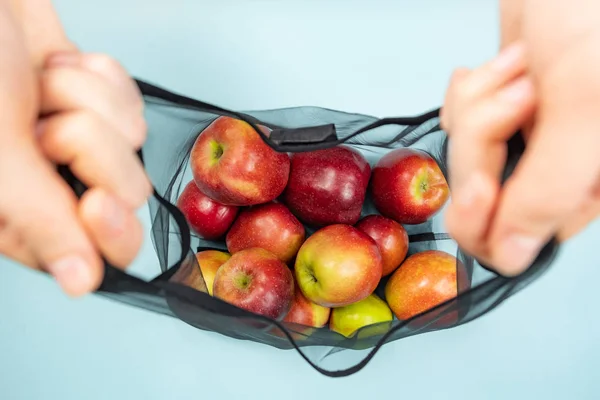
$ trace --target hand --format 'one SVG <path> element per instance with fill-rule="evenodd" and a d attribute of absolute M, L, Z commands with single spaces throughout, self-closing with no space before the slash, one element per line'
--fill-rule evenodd
<path fill-rule="evenodd" d="M 141 226 L 135 215 L 135 209 L 144 203 L 151 192 L 151 186 L 135 153 L 144 142 L 146 130 L 142 112 L 143 104 L 135 86 L 124 70 L 114 60 L 102 55 L 84 54 L 71 50 L 51 56 L 51 52 L 29 47 L 34 42 L 7 13 L 0 13 L 0 26 L 3 49 L 11 57 L 2 57 L 0 68 L 3 90 L 0 94 L 0 106 L 5 110 L 0 120 L 0 230 L 0 252 L 28 266 L 50 272 L 58 281 L 66 292 L 72 295 L 80 295 L 96 289 L 102 280 L 102 255 L 118 267 L 126 267 L 138 252 L 142 238 Z M 69 165 L 74 174 L 91 189 L 79 201 L 55 170 L 58 163 Z"/>
<path fill-rule="evenodd" d="M 600 159 L 596 156 L 600 145 L 599 118 L 588 110 L 589 104 L 579 107 L 581 95 L 600 107 L 600 99 L 597 91 L 595 98 L 587 97 L 589 88 L 582 87 L 580 78 L 571 75 L 586 73 L 575 65 L 563 62 L 558 68 L 546 69 L 541 77 L 531 66 L 531 49 L 522 41 L 516 41 L 506 47 L 494 60 L 472 71 L 461 69 L 456 72 L 448 89 L 442 115 L 442 126 L 451 136 L 449 160 L 452 180 L 453 199 L 447 214 L 448 229 L 464 250 L 496 268 L 502 274 L 515 275 L 523 271 L 533 260 L 543 245 L 556 233 L 562 241 L 573 235 L 600 214 Z M 527 145 L 526 150 L 514 173 L 500 189 L 500 174 L 505 163 L 506 141 L 523 127 Z M 553 94 L 540 85 L 550 79 L 560 84 L 553 87 Z M 593 88 L 597 78 L 587 81 Z M 582 46 L 587 52 L 596 51 Z"/>

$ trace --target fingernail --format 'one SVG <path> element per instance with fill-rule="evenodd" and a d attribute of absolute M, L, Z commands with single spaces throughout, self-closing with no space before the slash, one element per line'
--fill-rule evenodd
<path fill-rule="evenodd" d="M 66 293 L 73 295 L 77 295 L 82 294 L 89 290 L 93 283 L 93 277 L 90 269 L 90 265 L 85 262 L 84 259 L 78 256 L 67 256 L 48 265 L 47 268 L 48 272 L 54 277 Z"/>
<path fill-rule="evenodd" d="M 530 266 L 531 264 L 537 256 L 543 245 L 543 241 L 537 237 L 518 234 L 514 234 L 509 236 L 508 236 L 501 242 L 499 258 L 502 264 L 497 267 L 510 273 L 520 273 Z"/>
<path fill-rule="evenodd" d="M 78 65 L 81 59 L 80 54 L 76 53 L 60 53 L 52 55 L 48 59 L 46 65 L 48 67 L 52 67 L 73 66 Z"/>
<path fill-rule="evenodd" d="M 480 198 L 482 193 L 485 189 L 485 179 L 480 172 L 472 173 L 458 189 L 455 195 L 455 203 L 463 209 L 468 209 L 472 207 L 476 204 L 477 199 Z"/>
<path fill-rule="evenodd" d="M 124 228 L 125 212 L 122 206 L 113 198 L 107 195 L 104 199 L 103 206 L 103 214 L 111 230 L 117 232 Z"/>
<path fill-rule="evenodd" d="M 508 46 L 501 51 L 492 62 L 493 67 L 498 70 L 504 70 L 510 67 L 516 63 L 523 57 L 525 48 L 523 44 L 519 42 L 520 43 L 515 43 Z"/>
<path fill-rule="evenodd" d="M 530 81 L 526 78 L 519 78 L 519 79 L 510 84 L 506 87 L 501 90 L 500 95 L 509 101 L 514 102 L 518 102 L 530 96 L 533 90 L 533 87 Z"/>

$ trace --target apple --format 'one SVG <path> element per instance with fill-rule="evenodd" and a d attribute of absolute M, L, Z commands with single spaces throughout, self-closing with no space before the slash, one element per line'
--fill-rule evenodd
<path fill-rule="evenodd" d="M 247 311 L 274 319 L 281 320 L 290 310 L 294 295 L 294 279 L 291 271 L 276 255 L 264 249 L 258 248 L 251 248 L 237 252 L 217 270 L 213 284 L 213 296 Z"/>
<path fill-rule="evenodd" d="M 401 148 L 390 151 L 378 161 L 373 169 L 369 190 L 376 208 L 382 215 L 393 219 L 402 224 L 417 224 L 424 223 L 440 210 L 449 197 L 450 191 L 445 177 L 434 158 L 424 151 L 407 148 Z"/>
<path fill-rule="evenodd" d="M 231 227 L 226 237 L 227 248 L 232 254 L 248 248 L 259 247 L 270 251 L 286 264 L 292 260 L 305 239 L 305 228 L 284 204 L 278 203 L 267 203 L 260 205 L 253 206 L 241 212 Z"/>
<path fill-rule="evenodd" d="M 198 264 L 182 265 L 178 271 L 173 276 L 171 280 L 204 292 L 205 288 L 211 296 L 213 292 L 213 285 L 214 277 L 220 266 L 230 258 L 230 254 L 222 251 L 214 250 L 205 250 L 196 253 L 196 257 Z"/>
<path fill-rule="evenodd" d="M 190 153 L 190 162 L 193 178 L 200 190 L 214 200 L 227 205 L 246 206 L 269 202 L 277 198 L 284 190 L 288 180 L 290 167 L 290 159 L 287 153 L 279 153 L 269 147 L 257 132 L 247 122 L 226 116 L 222 116 L 213 121 L 196 139 Z M 266 128 L 260 127 L 268 135 Z"/>
<path fill-rule="evenodd" d="M 341 307 L 362 300 L 374 292 L 382 276 L 382 258 L 375 241 L 363 232 L 350 225 L 336 224 L 319 229 L 304 242 L 297 255 L 295 265 L 295 274 L 298 285 L 306 298 L 311 301 L 324 307 Z"/>
<path fill-rule="evenodd" d="M 346 306 L 332 309 L 329 327 L 331 330 L 348 337 L 362 327 L 379 323 L 393 320 L 393 315 L 388 305 L 380 298 L 376 294 L 372 294 L 364 299 L 355 303 Z M 387 326 L 383 331 L 387 331 Z"/>
<path fill-rule="evenodd" d="M 457 296 L 459 287 L 467 288 L 469 284 L 466 280 L 467 275 L 463 264 L 459 262 L 457 258 L 445 252 L 437 250 L 427 250 L 410 255 L 392 275 L 385 286 L 385 298 L 393 312 L 399 320 L 407 320 L 425 311 Z M 451 312 L 434 323 L 438 326 L 451 324 L 457 321 L 458 312 Z M 423 323 L 437 316 L 435 312 L 431 316 L 425 317 Z"/>
<path fill-rule="evenodd" d="M 214 278 L 218 269 L 219 269 L 221 265 L 230 259 L 231 255 L 223 251 L 211 250 L 197 252 L 196 257 L 198 262 L 206 285 L 209 293 L 211 296 L 213 293 L 213 286 Z"/>
<path fill-rule="evenodd" d="M 201 237 L 207 240 L 215 240 L 223 237 L 234 221 L 239 211 L 239 207 L 221 204 L 215 201 L 201 192 L 194 182 L 190 181 L 185 187 L 177 201 L 177 206 L 183 213 L 192 231 Z"/>
<path fill-rule="evenodd" d="M 295 290 L 294 299 L 290 310 L 283 321 L 318 328 L 325 326 L 329 319 L 331 309 L 328 307 L 323 307 L 308 300 L 304 295 L 296 283 L 295 286 Z"/>
<path fill-rule="evenodd" d="M 292 153 L 290 175 L 288 184 L 283 194 L 283 200 L 293 213 L 304 223 L 316 227 L 321 227 L 333 224 L 355 224 L 360 217 L 371 171 L 369 164 L 359 151 L 347 146 L 341 145 L 329 149 L 307 152 Z"/>
<path fill-rule="evenodd" d="M 391 274 L 400 265 L 407 255 L 409 244 L 408 234 L 402 225 L 391 219 L 378 215 L 370 215 L 361 219 L 355 226 L 355 227 L 369 235 L 377 244 L 382 257 L 383 265 L 382 277 Z"/>

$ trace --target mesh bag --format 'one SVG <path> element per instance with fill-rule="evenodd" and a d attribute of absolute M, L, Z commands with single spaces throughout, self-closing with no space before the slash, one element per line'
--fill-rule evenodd
<path fill-rule="evenodd" d="M 429 250 L 441 251 L 454 257 L 453 269 L 456 277 L 456 295 L 402 320 L 394 317 L 364 326 L 350 334 L 342 335 L 327 325 L 316 327 L 268 316 L 239 307 L 210 293 L 196 254 L 206 250 L 229 251 L 224 235 L 208 240 L 193 231 L 180 208 L 175 206 L 187 184 L 194 180 L 189 156 L 197 138 L 218 119 L 227 118 L 240 121 L 262 140 L 268 147 L 278 153 L 296 154 L 346 146 L 359 152 L 368 162 L 371 168 L 385 155 L 399 148 L 419 149 L 432 157 L 447 178 L 446 152 L 448 139 L 439 124 L 439 108 L 416 117 L 398 118 L 382 118 L 315 107 L 300 107 L 259 111 L 235 112 L 177 94 L 139 80 L 138 85 L 144 95 L 149 137 L 139 154 L 156 189 L 149 203 L 152 223 L 152 237 L 160 268 L 150 281 L 135 277 L 106 264 L 104 281 L 98 292 L 122 302 L 177 318 L 199 329 L 217 332 L 235 339 L 252 341 L 282 349 L 293 349 L 317 371 L 331 377 L 345 376 L 358 372 L 388 342 L 431 331 L 452 328 L 482 316 L 540 276 L 548 267 L 555 256 L 558 246 L 555 240 L 549 242 L 529 269 L 517 277 L 503 277 L 464 253 L 444 230 L 443 209 L 425 222 L 404 224 L 409 241 L 407 257 Z M 522 136 L 518 133 L 507 143 L 508 155 L 503 180 L 509 176 L 524 149 Z M 360 211 L 360 218 L 379 213 L 370 194 L 368 190 Z M 382 300 L 386 300 L 385 286 L 393 273 L 380 279 L 373 293 Z M 62 170 L 63 175 L 80 196 L 85 189 L 68 170 Z M 306 239 L 310 238 L 320 227 L 304 223 Z M 287 266 L 292 272 L 296 265 L 291 261 Z M 345 356 L 329 362 L 339 352 Z"/>

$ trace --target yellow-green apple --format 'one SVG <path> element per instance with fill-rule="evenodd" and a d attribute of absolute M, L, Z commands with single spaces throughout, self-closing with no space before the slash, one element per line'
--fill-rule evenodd
<path fill-rule="evenodd" d="M 378 161 L 373 169 L 369 190 L 376 208 L 382 215 L 393 219 L 402 224 L 417 224 L 424 223 L 438 212 L 449 198 L 449 187 L 445 177 L 434 158 L 424 151 L 407 148 L 400 148 L 391 151 L 385 155 Z"/>
<path fill-rule="evenodd" d="M 223 237 L 237 216 L 239 209 L 237 206 L 232 206 L 221 204 L 202 193 L 193 181 L 190 181 L 185 187 L 177 201 L 177 206 L 183 213 L 192 231 L 207 240 L 215 240 Z"/>
<path fill-rule="evenodd" d="M 374 292 L 382 276 L 382 258 L 375 241 L 363 232 L 350 225 L 342 224 L 334 224 L 320 229 L 310 236 L 302 245 L 297 255 L 295 265 L 295 274 L 298 285 L 307 299 L 319 305 L 326 307 L 341 307 L 362 300 Z"/>
<path fill-rule="evenodd" d="M 196 257 L 201 269 L 202 275 L 208 289 L 209 294 L 213 295 L 213 286 L 214 278 L 218 269 L 219 269 L 221 265 L 230 259 L 231 255 L 223 251 L 211 250 L 197 252 Z"/>
<path fill-rule="evenodd" d="M 247 311 L 274 319 L 281 320 L 290 310 L 294 295 L 294 279 L 291 271 L 279 258 L 269 251 L 259 248 L 249 248 L 236 253 L 218 269 L 213 282 L 213 295 L 220 299 Z"/>
<path fill-rule="evenodd" d="M 409 244 L 408 234 L 402 225 L 395 221 L 389 218 L 374 214 L 362 218 L 355 226 L 375 240 L 382 256 L 383 264 L 383 269 L 382 276 L 386 276 L 390 274 L 400 265 L 407 255 Z"/>
<path fill-rule="evenodd" d="M 205 287 L 209 294 L 212 295 L 213 282 L 216 272 L 220 266 L 230 258 L 230 255 L 226 252 L 215 250 L 205 250 L 196 253 L 196 259 L 198 264 L 184 264 L 173 276 L 171 280 L 185 285 L 201 291 L 205 291 Z"/>
<path fill-rule="evenodd" d="M 213 121 L 197 138 L 191 150 L 190 157 L 190 163 L 193 177 L 195 182 L 201 191 L 216 201 L 227 205 L 246 206 L 269 202 L 277 198 L 283 191 L 288 181 L 290 166 L 290 159 L 287 153 L 279 153 L 269 147 L 257 132 L 246 122 L 230 117 L 222 116 Z M 264 133 L 268 136 L 269 132 L 263 128 Z"/>
<path fill-rule="evenodd" d="M 292 260 L 305 239 L 305 228 L 284 204 L 271 202 L 250 207 L 241 212 L 231 227 L 226 237 L 226 242 L 229 252 L 233 254 L 246 248 L 258 247 L 268 250 L 277 256 L 286 264 Z"/>
<path fill-rule="evenodd" d="M 339 333 L 347 337 L 351 335 L 357 330 L 363 327 L 393 320 L 393 314 L 386 302 L 384 301 L 375 294 L 372 294 L 364 299 L 355 303 L 346 306 L 332 309 L 329 327 L 331 330 Z M 387 327 L 381 331 L 387 331 Z"/>
<path fill-rule="evenodd" d="M 333 224 L 355 224 L 360 217 L 371 171 L 369 163 L 359 151 L 345 145 L 341 145 L 329 149 L 307 152 L 294 153 L 291 157 L 291 168 L 288 184 L 283 194 L 283 200 L 294 214 L 304 223 L 316 227 L 320 227 Z"/>
<path fill-rule="evenodd" d="M 438 250 L 427 250 L 410 255 L 392 275 L 386 284 L 385 295 L 386 300 L 393 312 L 399 320 L 407 320 L 417 315 L 457 296 L 459 287 L 467 288 L 469 284 L 464 266 L 457 258 L 445 252 Z M 452 311 L 442 317 L 431 326 L 444 326 L 456 322 L 459 312 Z M 423 322 L 436 318 L 440 313 L 435 313 L 423 318 Z"/>
<path fill-rule="evenodd" d="M 331 309 L 328 307 L 323 307 L 308 300 L 304 295 L 296 283 L 293 302 L 290 310 L 283 321 L 318 328 L 325 326 L 329 319 Z"/>

